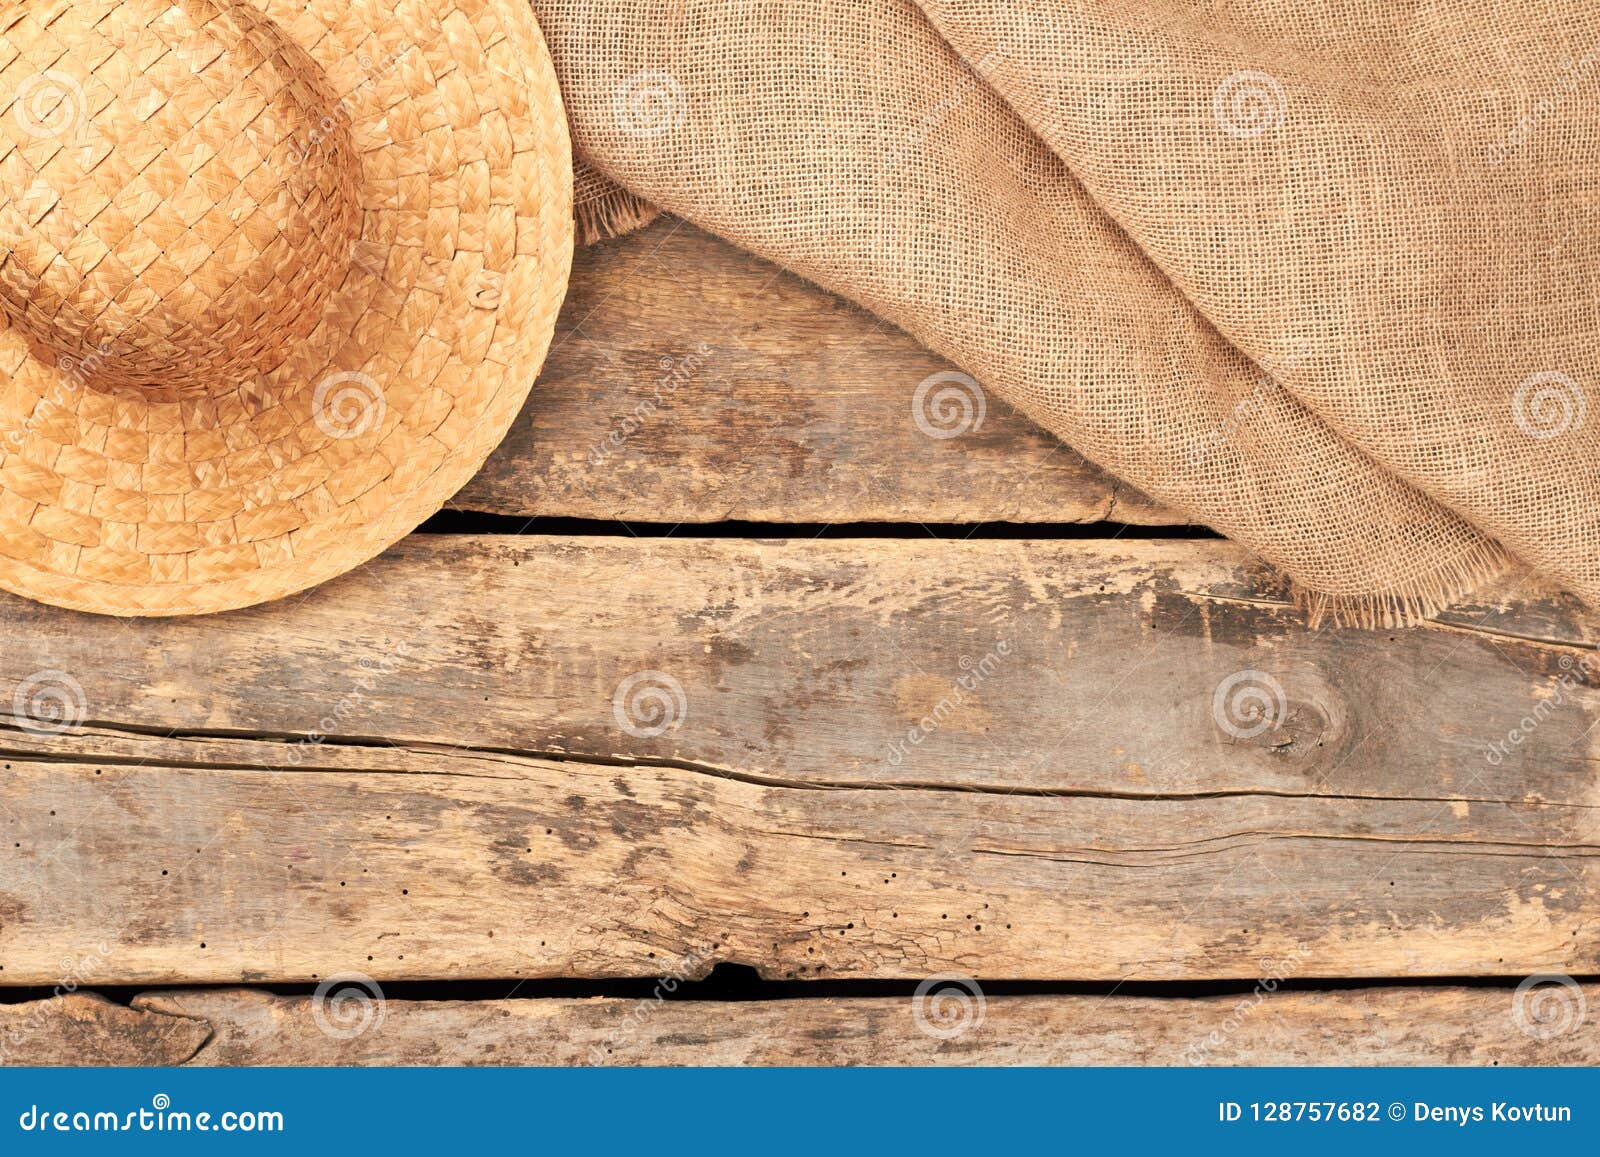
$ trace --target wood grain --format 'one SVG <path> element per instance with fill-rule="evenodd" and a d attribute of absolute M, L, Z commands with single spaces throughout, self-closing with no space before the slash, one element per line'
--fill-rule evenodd
<path fill-rule="evenodd" d="M 1600 1039 L 1576 1018 L 1536 1023 L 1510 988 L 1379 988 L 1342 991 L 1256 991 L 1201 999 L 1076 996 L 941 998 L 792 999 L 729 1004 L 657 999 L 527 999 L 433 1002 L 352 997 L 323 1003 L 320 1021 L 313 998 L 278 996 L 255 990 L 164 991 L 135 997 L 131 1011 L 86 997 L 74 998 L 76 1035 L 66 1051 L 42 1036 L 29 1037 L 8 1059 L 11 1063 L 134 1063 L 219 1066 L 694 1065 L 1594 1065 L 1600 1062 Z M 1600 986 L 1581 989 L 1586 1008 L 1600 1007 Z M 137 1053 L 132 1046 L 151 1039 L 157 1046 Z"/>
<path fill-rule="evenodd" d="M 0 1066 L 170 1066 L 189 1061 L 207 1040 L 211 1030 L 205 1020 L 174 1013 L 134 1009 L 113 1003 L 93 993 L 63 991 L 60 995 L 47 999 L 0 1005 Z"/>
<path fill-rule="evenodd" d="M 1300 978 L 1594 973 L 1596 816 L 1592 618 L 1564 599 L 1508 589 L 1419 632 L 1307 631 L 1260 568 L 1223 542 L 741 542 L 737 541 L 417 539 L 302 602 L 205 621 L 109 622 L 6 600 L 0 690 L 63 671 L 80 686 L 86 726 L 55 736 L 8 728 L 0 742 L 0 963 L 6 983 L 53 983 L 64 950 L 106 942 L 101 984 L 305 981 L 352 970 L 387 978 L 651 976 L 675 961 L 746 963 L 773 977 L 1252 978 L 1273 961 Z M 1272 728 L 1230 734 L 1214 710 L 1217 688 L 1246 670 L 1282 689 Z M 618 710 L 614 692 L 640 670 L 670 674 L 684 694 L 672 728 Z"/>
<path fill-rule="evenodd" d="M 996 399 L 986 398 L 982 423 L 958 438 L 929 438 L 914 421 L 917 385 L 949 365 L 852 305 L 680 221 L 664 220 L 636 235 L 579 251 L 554 347 L 526 408 L 499 451 L 453 505 L 500 514 L 677 523 L 749 520 L 776 522 L 1181 522 L 1180 518 L 1113 480 Z"/>

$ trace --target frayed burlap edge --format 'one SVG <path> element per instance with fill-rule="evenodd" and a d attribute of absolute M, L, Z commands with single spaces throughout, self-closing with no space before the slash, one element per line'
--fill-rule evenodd
<path fill-rule="evenodd" d="M 1306 617 L 1313 631 L 1327 625 L 1367 630 L 1408 628 L 1422 625 L 1448 607 L 1465 600 L 1517 564 L 1499 543 L 1486 540 L 1433 573 L 1412 578 L 1385 590 L 1358 594 L 1336 594 L 1312 590 L 1288 579 L 1294 604 Z M 654 222 L 662 211 L 588 165 L 579 163 L 579 200 L 574 204 L 578 246 L 583 247 L 625 236 Z"/>
<path fill-rule="evenodd" d="M 577 244 L 584 247 L 623 236 L 649 225 L 660 216 L 660 210 L 619 186 L 576 206 Z"/>
<path fill-rule="evenodd" d="M 1305 613 L 1313 630 L 1326 624 L 1367 630 L 1418 627 L 1454 604 L 1468 600 L 1482 588 L 1515 567 L 1517 561 L 1497 542 L 1486 540 L 1471 551 L 1455 559 L 1441 569 L 1378 592 L 1348 595 L 1313 591 L 1294 584 L 1292 590 L 1295 605 Z"/>
<path fill-rule="evenodd" d="M 653 222 L 661 214 L 657 208 L 624 188 L 582 156 L 576 156 L 574 162 L 574 214 L 577 246 L 583 247 L 629 234 Z"/>

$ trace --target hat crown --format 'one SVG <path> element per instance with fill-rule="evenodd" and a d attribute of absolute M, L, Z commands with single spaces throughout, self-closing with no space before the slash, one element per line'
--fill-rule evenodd
<path fill-rule="evenodd" d="M 0 308 L 40 355 L 91 388 L 178 397 L 233 393 L 246 379 L 277 369 L 319 324 L 329 299 L 345 277 L 360 226 L 360 168 L 344 111 L 315 60 L 268 18 L 241 0 L 26 0 L 0 4 L 0 27 L 20 53 L 0 71 L 0 162 Z"/>

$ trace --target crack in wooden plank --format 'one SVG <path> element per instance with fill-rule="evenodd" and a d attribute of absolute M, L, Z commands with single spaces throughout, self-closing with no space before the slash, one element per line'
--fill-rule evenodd
<path fill-rule="evenodd" d="M 663 758 L 610 756 L 559 748 L 529 749 L 347 735 L 310 742 L 308 734 L 224 729 L 157 729 L 96 720 L 81 727 L 84 732 L 151 738 L 178 744 L 203 741 L 275 744 L 304 750 L 383 751 L 416 756 L 470 756 L 517 766 L 517 761 L 613 768 L 652 768 L 673 770 L 781 790 L 933 793 L 1047 799 L 1099 799 L 1138 802 L 1182 802 L 1216 799 L 1270 798 L 1338 801 L 1496 805 L 1512 808 L 1560 808 L 1600 811 L 1600 804 L 1566 800 L 1459 795 L 1419 795 L 1290 790 L 1267 788 L 1145 792 L 1096 788 L 1000 787 L 994 785 L 906 780 L 854 781 L 763 774 L 695 761 Z M 77 765 L 94 763 L 132 768 L 152 764 L 194 770 L 337 775 L 366 770 L 374 774 L 409 774 L 507 780 L 524 778 L 453 769 L 423 770 L 353 767 L 349 765 L 297 763 L 292 766 L 228 760 L 203 760 L 169 756 L 140 757 L 102 753 L 42 751 L 31 747 L 0 747 L 0 758 L 29 762 Z M 0 722 L 0 731 L 28 734 L 17 726 Z"/>
<path fill-rule="evenodd" d="M 146 729 L 95 720 L 83 728 L 174 742 L 210 741 L 279 744 L 287 748 L 391 751 L 405 755 L 470 756 L 496 761 L 521 761 L 624 769 L 645 768 L 673 770 L 781 790 L 928 793 L 1048 799 L 1098 799 L 1137 802 L 1181 802 L 1220 799 L 1277 798 L 1359 803 L 1380 802 L 1496 805 L 1510 807 L 1600 810 L 1600 804 L 1561 800 L 1455 795 L 1425 796 L 1394 794 L 1300 791 L 1268 788 L 1146 792 L 1093 788 L 998 787 L 993 785 L 920 781 L 854 781 L 768 775 L 693 761 L 662 758 L 609 756 L 565 749 L 527 749 L 341 735 L 312 743 L 305 734 L 215 729 Z M 291 766 L 238 761 L 189 759 L 175 756 L 141 757 L 98 753 L 52 752 L 20 747 L 0 747 L 0 758 L 39 763 L 136 767 L 151 765 L 196 770 L 340 775 L 363 771 L 373 774 L 422 775 L 513 781 L 524 777 L 452 769 L 402 770 L 300 762 Z M 0 730 L 22 730 L 0 722 Z"/>

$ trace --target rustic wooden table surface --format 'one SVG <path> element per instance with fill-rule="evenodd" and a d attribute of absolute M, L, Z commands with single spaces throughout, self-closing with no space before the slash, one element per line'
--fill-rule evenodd
<path fill-rule="evenodd" d="M 920 384 L 949 367 L 865 314 L 676 221 L 582 254 L 552 358 L 510 440 L 447 514 L 367 568 L 286 603 L 211 619 L 117 622 L 1 599 L 0 722 L 0 1057 L 11 1063 L 1271 1063 L 1596 1063 L 1598 872 L 1596 615 L 1518 577 L 1414 632 L 1309 628 L 1263 565 L 1107 478 L 993 399 L 938 411 Z M 678 998 L 723 990 L 679 984 L 718 967 L 760 973 L 737 1000 Z"/>

